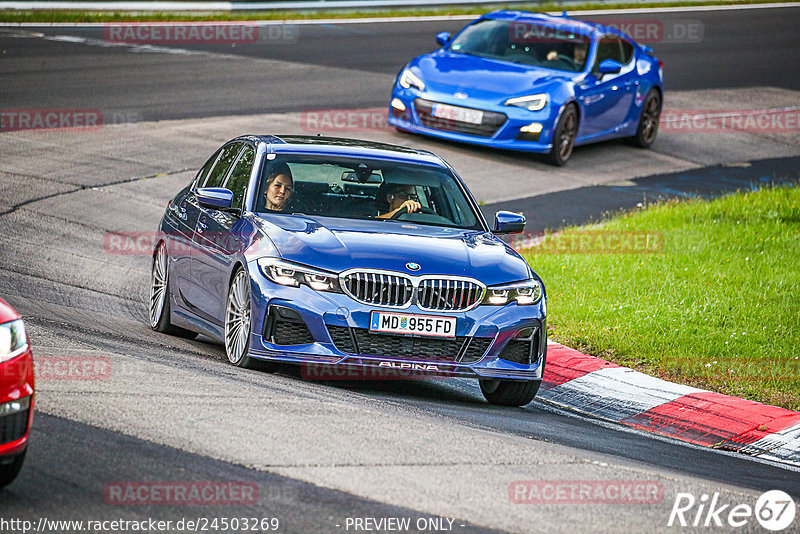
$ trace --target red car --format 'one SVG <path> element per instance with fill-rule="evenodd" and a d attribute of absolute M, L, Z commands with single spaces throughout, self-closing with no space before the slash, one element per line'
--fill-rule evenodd
<path fill-rule="evenodd" d="M 0 298 L 0 488 L 10 484 L 16 477 L 22 466 L 26 453 L 34 406 L 34 369 L 32 355 L 24 324 L 19 314 Z"/>

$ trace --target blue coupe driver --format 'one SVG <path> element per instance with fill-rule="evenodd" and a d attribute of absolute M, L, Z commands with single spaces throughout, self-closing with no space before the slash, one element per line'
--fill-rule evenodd
<path fill-rule="evenodd" d="M 400 130 L 456 141 L 512 150 L 542 153 L 555 165 L 564 165 L 576 145 L 623 137 L 634 145 L 645 148 L 651 146 L 657 135 L 663 99 L 662 66 L 649 47 L 641 46 L 615 28 L 569 18 L 518 11 L 496 11 L 476 19 L 453 37 L 444 32 L 437 35 L 440 50 L 415 58 L 399 72 L 392 91 L 388 122 Z"/>
<path fill-rule="evenodd" d="M 498 212 L 491 230 L 463 182 L 449 165 L 430 152 L 364 141 L 318 137 L 246 136 L 229 141 L 210 157 L 191 182 L 171 200 L 162 219 L 153 256 L 150 301 L 150 326 L 160 332 L 192 337 L 202 333 L 223 343 L 230 363 L 244 368 L 275 360 L 343 369 L 399 370 L 478 379 L 486 399 L 495 404 L 524 405 L 534 398 L 541 382 L 546 353 L 546 309 L 543 283 L 520 255 L 495 235 L 523 231 L 526 218 L 516 213 Z"/>

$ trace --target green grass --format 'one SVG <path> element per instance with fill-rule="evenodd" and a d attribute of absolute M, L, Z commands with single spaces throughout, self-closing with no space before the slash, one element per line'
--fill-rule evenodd
<path fill-rule="evenodd" d="M 569 229 L 549 243 L 549 251 L 559 250 L 553 243 L 576 243 L 588 231 L 645 232 L 662 237 L 660 251 L 645 253 L 546 253 L 533 247 L 526 256 L 531 266 L 542 276 L 548 291 L 548 319 L 551 338 L 568 346 L 663 378 L 800 411 L 800 187 L 785 187 L 735 194 L 715 200 L 672 201 L 608 219 L 599 225 Z"/>
<path fill-rule="evenodd" d="M 479 15 L 496 9 L 513 8 L 546 12 L 566 9 L 570 12 L 585 10 L 639 8 L 645 10 L 656 7 L 674 7 L 704 5 L 726 5 L 772 3 L 773 1 L 789 2 L 794 0 L 681 0 L 677 1 L 654 2 L 644 5 L 630 2 L 610 3 L 589 3 L 573 5 L 565 5 L 553 2 L 549 2 L 536 5 L 515 3 L 457 8 L 450 7 L 421 9 L 324 10 L 221 12 L 95 12 L 64 10 L 38 10 L 32 11 L 4 10 L 0 11 L 0 22 L 115 22 L 134 21 L 141 22 L 172 21 L 283 20 L 329 18 L 349 18 L 444 15 Z"/>

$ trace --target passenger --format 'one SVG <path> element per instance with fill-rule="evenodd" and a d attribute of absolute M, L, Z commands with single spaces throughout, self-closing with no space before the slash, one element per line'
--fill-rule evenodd
<path fill-rule="evenodd" d="M 405 207 L 408 213 L 413 213 L 421 210 L 421 205 L 414 185 L 395 184 L 384 187 L 385 181 L 379 190 L 377 201 L 379 214 L 382 210 L 387 212 L 377 216 L 385 219 L 391 218 L 399 211 Z"/>
<path fill-rule="evenodd" d="M 265 209 L 273 211 L 282 211 L 287 205 L 292 193 L 293 185 L 293 180 L 291 171 L 286 163 L 281 163 L 273 166 L 266 178 L 267 186 L 265 192 Z"/>

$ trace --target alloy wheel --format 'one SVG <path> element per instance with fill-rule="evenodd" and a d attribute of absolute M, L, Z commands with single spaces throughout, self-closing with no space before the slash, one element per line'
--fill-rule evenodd
<path fill-rule="evenodd" d="M 157 250 L 153 261 L 151 277 L 152 280 L 149 305 L 150 323 L 151 327 L 155 329 L 158 325 L 162 315 L 166 298 L 167 278 L 168 265 L 165 247 L 162 243 Z"/>
<path fill-rule="evenodd" d="M 229 294 L 225 320 L 225 345 L 228 358 L 231 363 L 238 364 L 246 355 L 249 340 L 251 319 L 249 279 L 244 271 L 239 271 L 234 278 Z"/>
<path fill-rule="evenodd" d="M 559 140 L 559 147 L 560 155 L 562 160 L 567 160 L 571 154 L 573 147 L 577 131 L 577 121 L 575 113 L 567 113 L 563 127 Z"/>
<path fill-rule="evenodd" d="M 642 135 L 642 139 L 649 144 L 653 142 L 658 130 L 660 115 L 660 102 L 658 96 L 654 94 L 650 96 L 645 105 L 643 114 Z"/>

